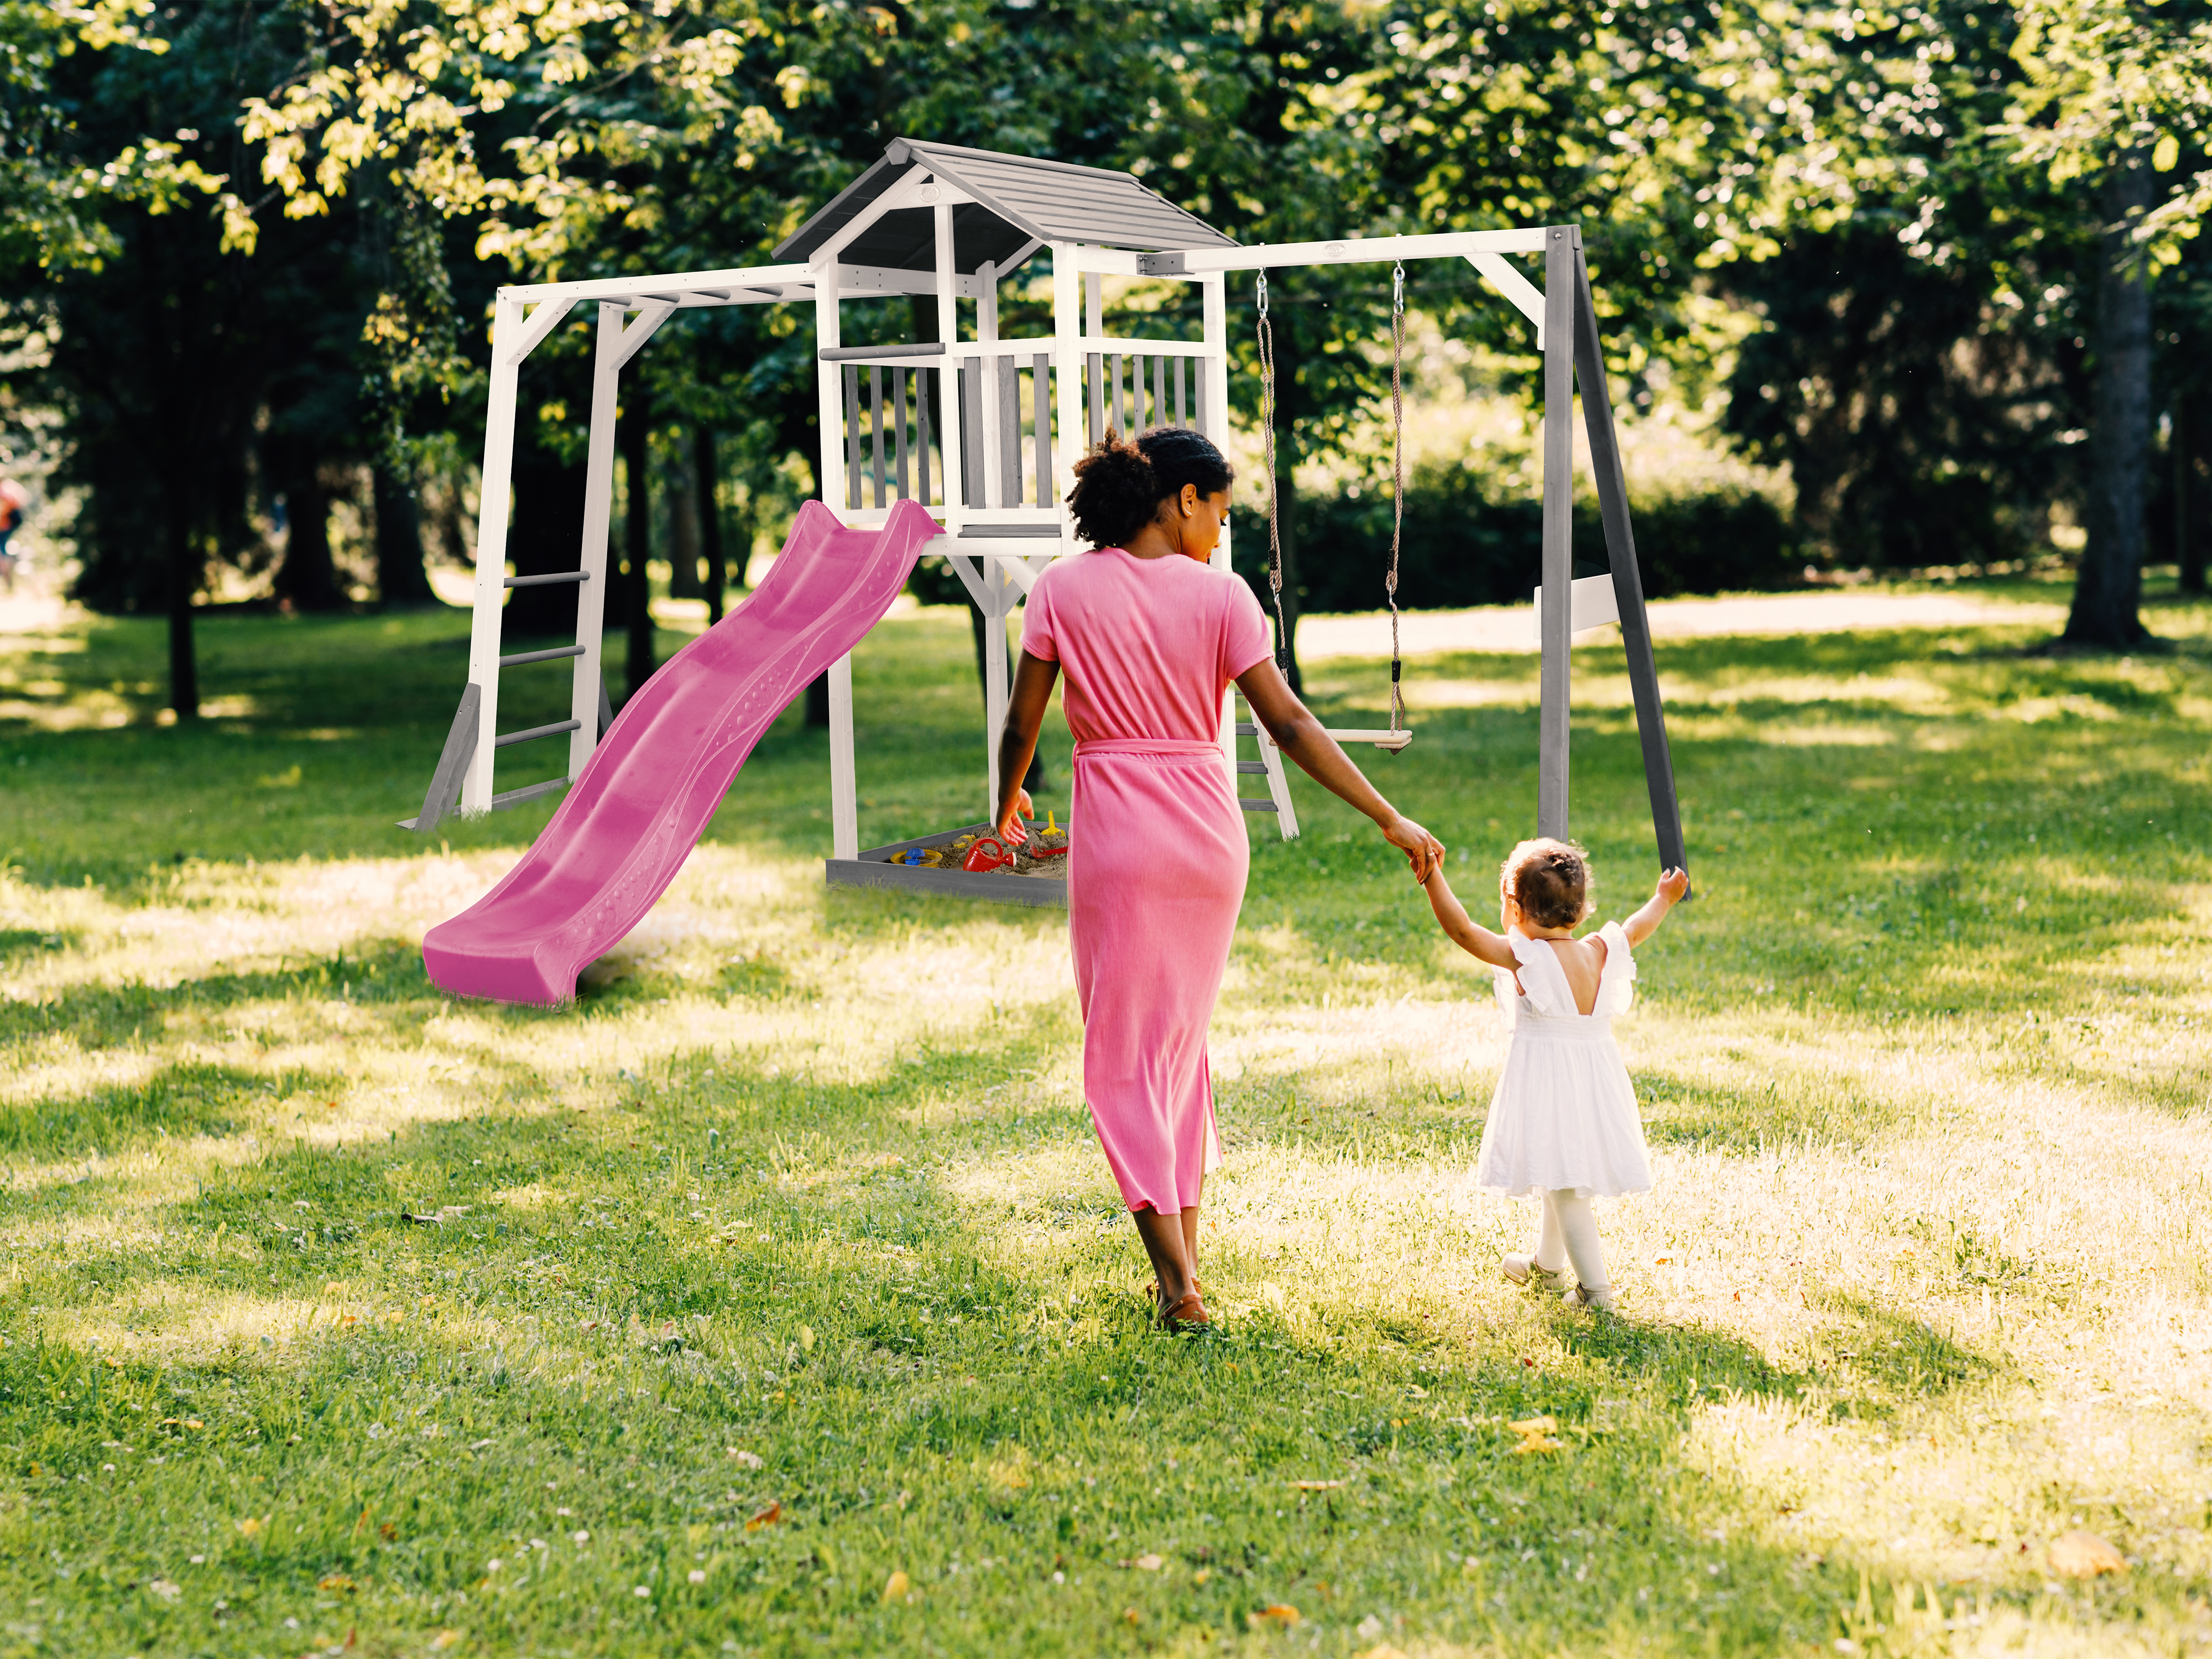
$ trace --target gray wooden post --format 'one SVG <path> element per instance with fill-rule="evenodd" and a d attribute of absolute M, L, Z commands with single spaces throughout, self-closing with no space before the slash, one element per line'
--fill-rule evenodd
<path fill-rule="evenodd" d="M 1573 356 L 1633 697 L 1661 868 L 1687 867 L 1674 774 L 1617 440 L 1587 270 L 1577 230 L 1573 262 Z M 1547 589 L 1546 649 L 1551 648 L 1548 621 L 1552 600 Z"/>
<path fill-rule="evenodd" d="M 1573 313 L 1578 234 L 1568 227 L 1553 227 L 1546 232 L 1542 530 L 1541 533 L 1543 612 L 1540 636 L 1539 835 L 1565 839 L 1570 835 L 1570 742 L 1573 370 Z"/>

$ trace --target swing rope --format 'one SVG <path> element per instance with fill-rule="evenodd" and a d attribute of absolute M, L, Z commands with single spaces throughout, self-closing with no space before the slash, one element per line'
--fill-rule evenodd
<path fill-rule="evenodd" d="M 1283 574 L 1276 480 L 1275 398 L 1275 372 L 1273 329 L 1269 313 L 1267 273 L 1263 268 L 1257 276 L 1257 343 L 1261 372 L 1261 398 L 1260 417 L 1264 432 L 1269 534 L 1269 585 L 1275 617 L 1277 664 L 1287 681 L 1291 672 L 1290 641 L 1285 622 L 1282 599 Z"/>
<path fill-rule="evenodd" d="M 1396 599 L 1399 579 L 1404 499 L 1402 447 L 1404 406 L 1402 382 L 1402 357 L 1407 330 L 1404 298 L 1405 276 L 1402 263 L 1394 262 L 1391 329 L 1392 349 L 1393 462 L 1393 529 L 1386 591 L 1391 617 L 1392 643 L 1390 680 L 1390 731 L 1395 734 L 1402 729 L 1405 711 L 1401 689 L 1401 661 L 1399 609 Z"/>

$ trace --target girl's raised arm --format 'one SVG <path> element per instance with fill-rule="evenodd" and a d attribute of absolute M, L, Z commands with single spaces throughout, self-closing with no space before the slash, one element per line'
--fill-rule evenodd
<path fill-rule="evenodd" d="M 1474 921 L 1450 888 L 1439 862 L 1430 872 L 1424 884 L 1436 917 L 1448 935 L 1460 947 L 1489 965 L 1511 969 L 1517 965 L 1516 958 L 1504 937 Z"/>
<path fill-rule="evenodd" d="M 1638 947 L 1653 934 L 1671 908 L 1688 890 L 1689 880 L 1686 871 L 1679 868 L 1664 872 L 1656 885 L 1653 896 L 1623 924 L 1623 930 L 1632 948 Z"/>

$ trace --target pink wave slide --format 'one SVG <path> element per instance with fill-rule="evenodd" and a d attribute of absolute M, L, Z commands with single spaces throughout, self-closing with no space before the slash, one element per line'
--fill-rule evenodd
<path fill-rule="evenodd" d="M 846 529 L 819 501 L 804 502 L 781 554 L 761 584 L 716 625 L 679 651 L 627 702 L 532 848 L 480 901 L 427 933 L 422 954 L 431 981 L 454 994 L 507 1002 L 556 1005 L 573 999 L 578 972 L 628 934 L 671 884 L 762 734 L 811 681 L 858 644 L 902 589 L 926 542 L 941 532 L 918 502 L 899 501 L 881 529 Z"/>

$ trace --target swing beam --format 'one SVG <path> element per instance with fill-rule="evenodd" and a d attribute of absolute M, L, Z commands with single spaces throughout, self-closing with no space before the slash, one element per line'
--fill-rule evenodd
<path fill-rule="evenodd" d="M 1538 833 L 1563 839 L 1570 837 L 1571 641 L 1575 627 L 1572 557 L 1572 415 L 1579 388 L 1617 617 L 1623 635 L 1660 866 L 1687 868 L 1679 803 L 1621 461 L 1580 227 L 1566 226 L 1196 250 L 1139 256 L 1137 266 L 1145 274 L 1191 276 L 1206 273 L 1443 258 L 1465 258 L 1534 325 L 1544 366 L 1541 586 L 1538 596 L 1541 647 Z M 1403 748 L 1410 733 L 1333 729 L 1334 738 Z M 1540 290 L 1503 256 L 1541 253 L 1545 283 Z"/>

